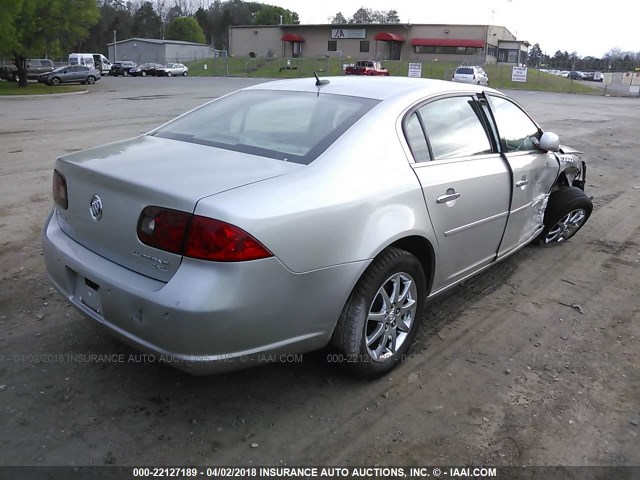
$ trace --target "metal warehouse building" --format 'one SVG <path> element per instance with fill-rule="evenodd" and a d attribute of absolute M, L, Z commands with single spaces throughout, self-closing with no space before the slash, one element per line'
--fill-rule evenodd
<path fill-rule="evenodd" d="M 506 27 L 491 25 L 398 24 L 317 24 L 313 25 L 243 26 L 229 27 L 229 54 L 236 56 L 279 56 L 289 58 L 298 58 L 324 56 L 358 59 L 429 61 L 442 61 L 475 64 L 492 63 L 526 64 L 529 42 L 519 41 Z"/>
<path fill-rule="evenodd" d="M 130 38 L 130 39 L 109 43 L 108 48 L 109 57 L 113 62 L 118 61 L 129 60 L 140 64 L 146 62 L 160 63 L 164 64 L 170 62 L 182 62 L 192 60 L 199 60 L 214 57 L 214 51 L 209 45 L 182 41 L 139 38 Z"/>

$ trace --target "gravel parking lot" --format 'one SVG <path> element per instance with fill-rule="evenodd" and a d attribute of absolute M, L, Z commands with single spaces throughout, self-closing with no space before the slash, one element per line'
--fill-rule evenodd
<path fill-rule="evenodd" d="M 546 249 L 528 248 L 428 305 L 422 327 L 409 359 L 388 377 L 372 382 L 355 381 L 331 366 L 323 352 L 305 355 L 302 362 L 279 363 L 220 376 L 195 377 L 145 359 L 143 355 L 118 342 L 73 309 L 48 285 L 42 259 L 39 234 L 51 205 L 51 176 L 55 158 L 68 152 L 134 136 L 212 98 L 261 80 L 214 78 L 105 78 L 84 95 L 0 100 L 0 432 L 0 465 L 404 465 L 408 464 L 563 465 L 640 465 L 640 307 L 636 296 L 640 289 L 640 192 L 638 99 L 523 92 L 511 92 L 545 128 L 559 134 L 562 142 L 584 151 L 588 165 L 587 192 L 594 197 L 595 211 L 584 229 L 565 246 Z"/>

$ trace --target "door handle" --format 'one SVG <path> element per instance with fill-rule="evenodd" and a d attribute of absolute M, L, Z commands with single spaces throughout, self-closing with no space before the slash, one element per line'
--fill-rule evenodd
<path fill-rule="evenodd" d="M 518 187 L 522 187 L 526 186 L 529 182 L 529 181 L 526 176 L 523 176 L 522 179 L 515 183 L 515 186 Z"/>
<path fill-rule="evenodd" d="M 442 196 L 437 197 L 437 203 L 440 204 L 446 203 L 451 201 L 456 200 L 460 197 L 461 194 L 454 191 L 456 190 L 453 189 L 448 189 L 445 195 L 440 195 Z"/>

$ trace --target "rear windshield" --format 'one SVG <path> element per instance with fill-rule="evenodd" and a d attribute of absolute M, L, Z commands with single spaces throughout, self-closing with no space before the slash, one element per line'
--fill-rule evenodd
<path fill-rule="evenodd" d="M 206 105 L 156 131 L 155 136 L 200 144 L 282 160 L 305 164 L 309 164 L 379 101 L 366 98 L 302 92 L 249 90 L 238 92 Z"/>
<path fill-rule="evenodd" d="M 467 74 L 472 75 L 473 73 L 473 69 L 471 68 L 458 68 L 456 71 L 457 74 Z"/>

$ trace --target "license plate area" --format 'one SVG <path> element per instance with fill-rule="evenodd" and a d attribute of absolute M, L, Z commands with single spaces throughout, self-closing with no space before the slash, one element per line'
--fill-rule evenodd
<path fill-rule="evenodd" d="M 77 300 L 84 305 L 98 314 L 102 314 L 102 311 L 100 295 L 100 286 L 95 282 L 79 274 L 76 274 L 75 291 L 74 295 Z"/>

